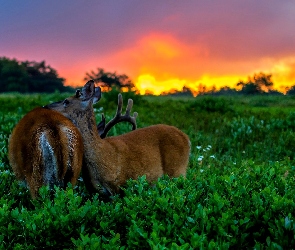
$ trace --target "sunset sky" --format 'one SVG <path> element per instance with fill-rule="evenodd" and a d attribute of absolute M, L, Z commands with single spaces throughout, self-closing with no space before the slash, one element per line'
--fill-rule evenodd
<path fill-rule="evenodd" d="M 239 80 L 246 80 L 248 76 L 261 72 L 272 74 L 276 89 L 288 86 L 295 85 L 295 1 L 283 0 L 187 0 L 183 1 L 169 0 L 158 1 L 152 0 L 144 1 L 132 0 L 116 1 L 112 0 L 98 1 L 59 0 L 43 1 L 0 0 L 0 57 L 4 56 L 21 60 L 44 61 L 58 71 L 60 77 L 66 78 L 66 85 L 81 86 L 86 73 L 99 67 L 111 72 L 115 71 L 120 74 L 127 74 L 141 91 L 151 90 L 156 94 L 174 88 L 180 90 L 184 85 L 196 89 L 200 83 L 210 88 L 214 85 L 218 88 L 224 86 L 234 87 Z"/>

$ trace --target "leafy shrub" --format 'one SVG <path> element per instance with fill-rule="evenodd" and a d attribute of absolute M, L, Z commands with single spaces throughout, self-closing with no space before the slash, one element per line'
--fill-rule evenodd
<path fill-rule="evenodd" d="M 190 108 L 197 111 L 216 112 L 224 113 L 229 112 L 234 112 L 231 101 L 225 98 L 221 97 L 206 96 L 204 97 L 196 97 L 196 100 L 191 104 Z"/>
<path fill-rule="evenodd" d="M 134 102 L 134 111 L 139 112 L 139 127 L 157 123 L 165 123 L 177 126 L 189 135 L 192 144 L 189 167 L 186 178 L 171 178 L 164 176 L 150 186 L 144 175 L 135 180 L 129 180 L 124 188 L 124 197 L 115 196 L 112 202 L 104 203 L 98 195 L 91 196 L 86 190 L 83 182 L 79 181 L 75 188 L 70 185 L 66 190 L 54 189 L 53 193 L 46 187 L 41 187 L 39 200 L 32 200 L 26 187 L 16 181 L 8 162 L 7 155 L 8 138 L 14 126 L 25 113 L 36 105 L 43 105 L 47 102 L 61 100 L 60 96 L 30 96 L 6 97 L 2 95 L 0 99 L 4 104 L 0 114 L 0 249 L 39 249 L 43 248 L 70 249 L 178 249 L 266 249 L 287 249 L 295 245 L 295 205 L 294 201 L 295 193 L 294 124 L 295 126 L 294 110 L 283 111 L 279 108 L 277 112 L 252 110 L 251 106 L 239 104 L 240 100 L 231 100 L 227 108 L 221 104 L 194 106 L 196 101 L 160 100 Z M 107 120 L 111 118 L 117 99 L 116 94 L 113 108 L 101 104 L 96 108 L 97 120 L 102 112 L 107 112 Z M 112 133 L 115 135 L 127 132 L 131 128 L 118 126 Z"/>

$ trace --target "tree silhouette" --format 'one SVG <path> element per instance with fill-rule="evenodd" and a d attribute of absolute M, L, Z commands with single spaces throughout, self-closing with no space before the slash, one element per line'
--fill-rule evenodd
<path fill-rule="evenodd" d="M 136 89 L 134 84 L 128 76 L 124 74 L 120 75 L 115 72 L 107 72 L 102 68 L 97 68 L 97 72 L 91 71 L 90 73 L 86 73 L 86 75 L 84 79 L 84 81 L 93 80 L 100 86 L 108 91 L 112 89 L 122 90 L 126 90 L 131 91 Z"/>
<path fill-rule="evenodd" d="M 170 89 L 169 91 L 165 91 L 161 92 L 161 94 L 159 95 L 166 96 L 164 95 L 177 96 L 187 96 L 192 97 L 193 95 L 193 91 L 190 87 L 186 86 L 183 86 L 182 90 L 180 91 L 176 89 Z"/>
<path fill-rule="evenodd" d="M 215 90 L 212 94 L 213 95 L 234 95 L 238 94 L 237 90 L 233 88 L 227 87 L 229 86 L 223 86 L 225 87 L 221 87 L 219 90 Z"/>
<path fill-rule="evenodd" d="M 11 60 L 7 58 L 3 57 L 5 58 L 0 58 L 0 91 L 3 92 L 12 91 L 16 91 L 27 92 L 28 90 L 28 83 L 27 85 L 28 76 L 25 67 L 21 66 L 15 59 Z"/>
<path fill-rule="evenodd" d="M 15 59 L 11 59 L 4 57 L 0 57 L 0 92 L 14 91 L 23 92 L 53 92 L 57 90 L 61 92 L 65 91 L 69 91 L 73 88 L 63 86 L 64 79 L 59 77 L 56 70 L 55 70 L 48 65 L 47 66 L 45 61 L 37 62 L 32 61 L 28 61 L 20 62 Z"/>
<path fill-rule="evenodd" d="M 237 87 L 239 87 L 241 86 L 242 88 L 240 92 L 243 94 L 259 94 L 266 93 L 272 90 L 273 84 L 272 80 L 271 79 L 272 75 L 270 74 L 268 75 L 264 73 L 260 72 L 259 74 L 254 74 L 254 76 L 252 77 L 248 77 L 248 81 L 246 82 L 241 81 L 237 83 Z"/>
<path fill-rule="evenodd" d="M 287 89 L 286 94 L 288 95 L 290 95 L 294 96 L 295 94 L 295 85 L 292 85 L 291 87 Z"/>
<path fill-rule="evenodd" d="M 40 63 L 36 62 L 32 62 L 26 61 L 21 63 L 25 67 L 30 79 L 30 90 L 33 92 L 53 92 L 57 90 L 60 91 L 64 91 L 64 87 L 63 85 L 64 79 L 59 77 L 56 70 L 52 68 L 48 65 L 46 65 L 45 61 L 41 61 Z"/>

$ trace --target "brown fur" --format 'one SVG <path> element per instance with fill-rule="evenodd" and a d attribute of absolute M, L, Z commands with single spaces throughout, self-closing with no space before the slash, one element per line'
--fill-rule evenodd
<path fill-rule="evenodd" d="M 98 101 L 100 97 L 100 88 L 94 88 L 94 83 L 90 81 L 84 87 L 82 91 L 82 97 L 76 96 L 70 97 L 63 103 L 60 102 L 48 105 L 48 108 L 57 110 L 72 120 L 75 125 L 80 129 L 83 138 L 84 146 L 84 153 L 83 176 L 86 186 L 91 190 L 95 190 L 101 192 L 102 194 L 119 192 L 119 187 L 125 183 L 130 178 L 135 179 L 142 175 L 146 175 L 148 181 L 154 181 L 165 173 L 171 177 L 185 176 L 189 159 L 190 143 L 188 136 L 175 127 L 166 125 L 154 125 L 146 128 L 138 129 L 123 135 L 101 139 L 96 132 L 95 118 L 92 104 Z M 101 189 L 100 185 L 102 185 L 103 191 Z"/>
<path fill-rule="evenodd" d="M 9 158 L 10 164 L 17 178 L 17 179 L 26 181 L 30 189 L 32 197 L 37 198 L 39 188 L 43 185 L 47 185 L 51 186 L 56 185 L 63 187 L 70 181 L 74 186 L 81 172 L 83 156 L 83 142 L 79 130 L 75 127 L 71 121 L 56 111 L 43 108 L 35 108 L 23 117 L 15 127 L 10 137 L 9 144 Z"/>
<path fill-rule="evenodd" d="M 117 193 L 119 191 L 119 187 L 126 183 L 129 178 L 136 179 L 140 176 L 145 175 L 148 181 L 154 181 L 164 174 L 166 174 L 171 177 L 178 177 L 181 175 L 185 176 L 188 163 L 188 159 L 190 147 L 188 138 L 183 132 L 172 126 L 161 124 L 139 129 L 119 136 L 106 138 L 105 140 L 101 140 L 94 146 L 96 151 L 95 159 L 101 172 L 100 175 L 104 183 Z M 95 179 L 90 182 L 95 184 Z"/>

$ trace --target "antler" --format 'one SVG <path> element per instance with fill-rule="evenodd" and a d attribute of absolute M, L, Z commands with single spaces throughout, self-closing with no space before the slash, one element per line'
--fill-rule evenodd
<path fill-rule="evenodd" d="M 106 122 L 104 114 L 102 114 L 102 119 L 97 126 L 98 132 L 101 138 L 103 138 L 102 136 L 104 132 L 105 128 Z"/>
<path fill-rule="evenodd" d="M 122 113 L 123 99 L 121 94 L 119 94 L 118 97 L 118 104 L 116 114 L 114 118 L 105 125 L 105 118 L 103 114 L 102 116 L 102 120 L 98 125 L 97 127 L 101 138 L 105 138 L 110 129 L 119 122 L 126 121 L 132 124 L 132 130 L 134 130 L 137 128 L 136 119 L 138 115 L 137 111 L 133 113 L 133 116 L 130 116 L 130 112 L 132 108 L 133 104 L 133 100 L 132 99 L 128 99 L 128 104 L 127 106 L 125 115 L 120 114 Z"/>

